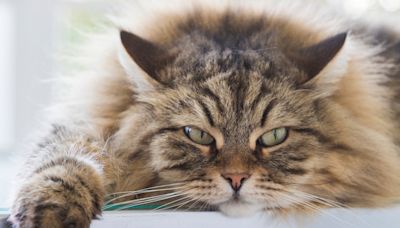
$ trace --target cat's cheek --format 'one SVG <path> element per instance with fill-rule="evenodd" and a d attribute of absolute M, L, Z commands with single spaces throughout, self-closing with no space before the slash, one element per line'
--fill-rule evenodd
<path fill-rule="evenodd" d="M 243 217 L 252 216 L 258 212 L 262 211 L 263 210 L 263 206 L 259 204 L 251 204 L 240 202 L 226 202 L 219 205 L 219 210 L 225 215 L 231 217 Z"/>

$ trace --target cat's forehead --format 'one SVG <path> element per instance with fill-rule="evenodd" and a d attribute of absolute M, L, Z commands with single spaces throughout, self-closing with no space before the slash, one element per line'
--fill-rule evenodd
<path fill-rule="evenodd" d="M 248 138 L 255 129 L 272 126 L 278 127 L 285 122 L 288 123 L 296 118 L 289 112 L 290 108 L 298 97 L 292 94 L 290 84 L 277 80 L 269 80 L 256 71 L 246 71 L 244 75 L 243 72 L 226 72 L 220 73 L 203 81 L 184 88 L 189 91 L 190 95 L 188 99 L 194 104 L 187 108 L 196 110 L 191 118 L 195 118 L 214 128 L 219 129 L 227 141 L 230 140 L 233 142 L 242 144 L 247 142 Z M 205 126 L 201 124 L 199 127 Z"/>
<path fill-rule="evenodd" d="M 190 52 L 178 56 L 173 64 L 169 68 L 168 74 L 173 74 L 177 83 L 182 83 L 187 82 L 191 84 L 208 80 L 221 75 L 228 77 L 234 83 L 239 80 L 243 83 L 256 79 L 255 74 L 262 79 L 268 84 L 275 83 L 276 79 L 280 81 L 295 77 L 299 72 L 297 68 L 281 53 L 277 50 L 250 50 L 222 49 L 216 49 L 202 53 Z"/>
<path fill-rule="evenodd" d="M 270 53 L 266 51 L 246 50 L 216 50 L 189 55 L 185 52 L 175 60 L 174 64 L 165 72 L 175 86 L 171 87 L 176 90 L 176 94 L 187 94 L 184 96 L 178 95 L 174 97 L 182 97 L 184 103 L 188 103 L 183 111 L 185 115 L 183 119 L 188 121 L 180 124 L 188 124 L 197 123 L 201 129 L 205 125 L 209 125 L 219 130 L 225 135 L 226 139 L 239 140 L 247 140 L 251 132 L 263 125 L 267 121 L 279 120 L 272 124 L 280 125 L 282 121 L 294 119 L 286 111 L 290 110 L 291 102 L 295 103 L 299 96 L 293 94 L 295 79 L 299 73 L 298 69 L 294 66 L 283 56 L 276 53 Z"/>
<path fill-rule="evenodd" d="M 223 73 L 228 72 L 245 77 L 249 74 L 257 73 L 266 77 L 286 77 L 292 75 L 296 68 L 285 54 L 282 48 L 280 48 L 273 42 L 269 40 L 265 40 L 262 46 L 256 45 L 252 45 L 251 39 L 234 39 L 230 42 L 219 42 L 218 39 L 207 37 L 201 33 L 191 33 L 190 36 L 185 36 L 181 37 L 174 42 L 173 47 L 165 47 L 173 52 L 174 60 L 166 68 L 165 77 L 178 83 L 182 83 L 183 80 L 191 79 L 202 81 L 209 78 Z"/>

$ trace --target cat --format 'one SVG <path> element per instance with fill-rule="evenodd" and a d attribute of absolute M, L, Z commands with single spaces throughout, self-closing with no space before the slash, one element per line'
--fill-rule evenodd
<path fill-rule="evenodd" d="M 120 202 L 122 206 L 154 204 L 170 208 L 175 207 L 216 210 L 233 217 L 250 215 L 260 211 L 267 211 L 278 214 L 315 212 L 315 208 L 346 207 L 363 207 L 372 208 L 392 205 L 400 199 L 399 117 L 400 113 L 400 37 L 393 31 L 379 29 L 345 20 L 340 14 L 332 18 L 328 10 L 320 7 L 280 1 L 246 1 L 245 5 L 233 1 L 159 2 L 155 5 L 139 7 L 135 4 L 127 4 L 109 31 L 95 35 L 85 47 L 90 50 L 85 58 L 90 60 L 77 76 L 72 78 L 69 92 L 58 105 L 58 114 L 51 122 L 48 132 L 28 154 L 20 174 L 9 221 L 18 227 L 89 227 L 91 220 L 100 215 L 104 205 Z M 84 56 L 81 49 L 78 57 Z"/>

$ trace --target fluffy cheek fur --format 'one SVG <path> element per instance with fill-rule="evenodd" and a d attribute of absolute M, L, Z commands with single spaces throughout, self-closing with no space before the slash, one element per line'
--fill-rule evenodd
<path fill-rule="evenodd" d="M 181 132 L 174 132 L 182 130 L 173 130 L 173 132 L 162 133 L 154 137 L 149 146 L 151 157 L 151 167 L 159 174 L 161 178 L 169 182 L 178 182 L 187 180 L 193 178 L 197 178 L 202 175 L 204 175 L 202 168 L 206 163 L 206 159 L 200 149 L 188 142 L 189 140 L 185 138 Z"/>

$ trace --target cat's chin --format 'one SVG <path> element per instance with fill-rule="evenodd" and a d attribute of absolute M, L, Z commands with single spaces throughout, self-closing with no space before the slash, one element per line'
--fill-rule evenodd
<path fill-rule="evenodd" d="M 244 202 L 238 201 L 229 201 L 223 203 L 219 205 L 219 210 L 225 215 L 231 217 L 244 217 L 251 216 L 262 210 L 263 210 L 263 206 L 262 206 L 258 204 L 252 204 Z"/>

